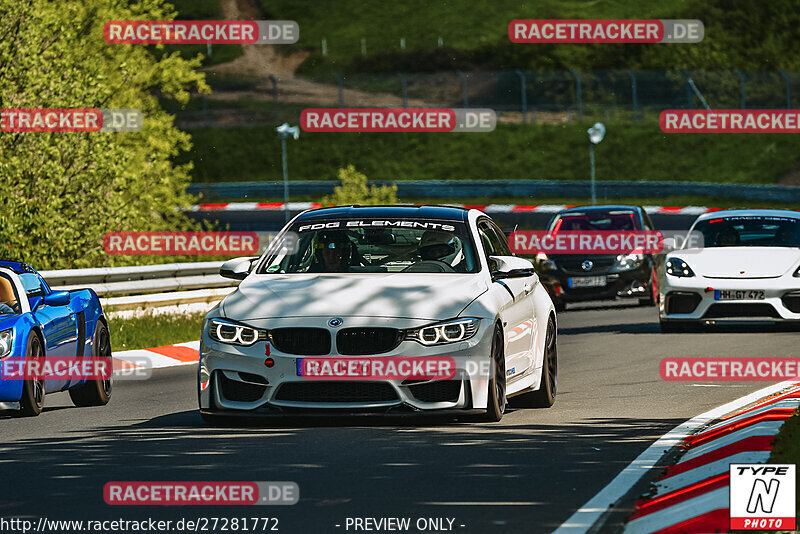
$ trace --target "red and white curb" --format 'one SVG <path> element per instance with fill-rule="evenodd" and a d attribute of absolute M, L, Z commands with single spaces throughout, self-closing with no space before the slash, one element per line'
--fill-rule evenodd
<path fill-rule="evenodd" d="M 677 447 L 685 447 L 686 451 L 676 464 L 668 467 L 663 476 L 653 484 L 653 494 L 636 503 L 636 508 L 625 528 L 626 533 L 728 532 L 728 472 L 730 463 L 762 463 L 769 457 L 772 440 L 783 423 L 800 403 L 800 382 L 785 381 L 762 389 L 690 419 L 664 435 L 644 451 L 597 494 L 573 514 L 556 530 L 556 534 L 576 534 L 589 532 L 643 477 L 654 469 L 663 469 L 662 458 Z"/>
<path fill-rule="evenodd" d="M 499 204 L 477 205 L 449 204 L 455 206 L 478 209 L 487 213 L 557 213 L 565 209 L 576 207 L 576 205 L 521 205 Z M 230 203 L 208 203 L 191 206 L 191 211 L 257 211 L 284 210 L 285 203 L 228 202 Z M 723 208 L 715 208 L 700 206 L 669 207 L 661 206 L 643 206 L 648 214 L 699 215 L 714 211 L 719 211 Z M 291 202 L 287 204 L 290 211 L 303 211 L 309 209 L 314 209 L 322 207 L 321 203 L 311 202 Z"/>
<path fill-rule="evenodd" d="M 635 511 L 625 528 L 625 533 L 725 532 L 729 531 L 729 466 L 733 463 L 766 463 L 770 455 L 773 440 L 783 424 L 800 405 L 800 383 L 788 390 L 746 409 L 724 417 L 684 440 L 685 451 L 676 464 L 668 467 L 665 472 L 653 485 L 651 495 L 637 502 Z"/>
<path fill-rule="evenodd" d="M 177 344 L 152 348 L 112 352 L 114 371 L 134 368 L 162 368 L 195 364 L 199 362 L 199 340 Z"/>

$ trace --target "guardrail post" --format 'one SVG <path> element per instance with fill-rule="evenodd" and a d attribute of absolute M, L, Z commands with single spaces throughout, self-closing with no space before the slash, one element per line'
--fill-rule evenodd
<path fill-rule="evenodd" d="M 787 104 L 786 105 L 787 109 L 791 109 L 791 92 L 790 77 L 783 71 L 779 70 L 779 74 L 783 77 L 785 81 L 786 93 L 786 100 Z"/>
<path fill-rule="evenodd" d="M 327 39 L 323 37 L 321 41 L 321 53 L 323 57 L 327 57 L 328 53 L 327 44 Z"/>
<path fill-rule="evenodd" d="M 573 69 L 569 69 L 570 73 L 575 77 L 576 83 L 576 96 L 577 106 L 579 121 L 583 121 L 583 109 L 582 96 L 581 79 L 579 73 Z"/>
<path fill-rule="evenodd" d="M 366 38 L 361 37 L 361 54 L 362 56 L 366 56 L 367 55 Z"/>
<path fill-rule="evenodd" d="M 522 120 L 523 124 L 527 122 L 527 102 L 526 81 L 524 73 L 520 70 L 516 68 L 515 73 L 519 76 L 521 85 L 521 100 Z"/>
<path fill-rule="evenodd" d="M 466 75 L 460 70 L 455 71 L 459 76 L 461 80 L 462 90 L 462 95 L 464 109 L 469 107 L 468 92 L 468 83 Z"/>
<path fill-rule="evenodd" d="M 686 76 L 687 80 L 687 89 L 689 100 L 689 109 L 693 109 L 692 94 L 693 93 L 697 96 L 703 106 L 707 110 L 711 109 L 707 102 L 691 77 L 689 70 L 682 70 L 681 72 Z"/>
<path fill-rule="evenodd" d="M 627 71 L 631 79 L 632 103 L 632 107 L 633 117 L 634 121 L 637 121 L 638 111 L 638 103 L 637 86 L 635 73 L 629 69 Z"/>
<path fill-rule="evenodd" d="M 407 81 L 405 75 L 399 72 L 397 74 L 401 81 L 401 92 L 403 105 L 404 109 L 408 107 L 407 88 Z"/>
<path fill-rule="evenodd" d="M 279 124 L 279 106 L 278 91 L 277 80 L 274 75 L 270 74 L 268 77 L 272 84 L 273 97 L 274 121 L 275 125 Z"/>
<path fill-rule="evenodd" d="M 734 69 L 734 72 L 739 76 L 740 80 L 740 105 L 741 109 L 746 109 L 746 79 L 743 73 L 737 69 Z"/>
<path fill-rule="evenodd" d="M 337 73 L 332 73 L 337 83 L 338 89 L 338 93 L 339 107 L 342 108 L 344 107 L 343 88 L 343 80 L 341 76 Z"/>

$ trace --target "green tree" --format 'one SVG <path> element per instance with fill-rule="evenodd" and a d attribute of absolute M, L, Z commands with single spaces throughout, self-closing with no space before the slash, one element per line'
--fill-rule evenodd
<path fill-rule="evenodd" d="M 397 203 L 397 185 L 367 186 L 367 176 L 357 171 L 353 165 L 349 165 L 345 168 L 339 168 L 337 176 L 342 185 L 334 187 L 334 193 L 323 198 L 322 205 L 389 205 Z"/>
<path fill-rule="evenodd" d="M 209 91 L 202 74 L 196 72 L 200 58 L 187 60 L 174 53 L 155 58 L 152 48 L 139 45 L 114 45 L 104 42 L 103 26 L 106 21 L 134 19 L 171 20 L 177 14 L 162 0 L 131 2 L 124 0 L 0 0 L 0 102 L 4 108 L 139 108 L 145 117 L 142 131 L 129 133 L 0 133 L 0 234 L 2 238 L 0 257 L 26 261 L 39 268 L 75 268 L 142 261 L 138 257 L 107 256 L 103 250 L 103 235 L 111 231 L 184 230 L 195 226 L 179 209 L 190 206 L 194 199 L 185 193 L 192 164 L 175 165 L 172 158 L 191 147 L 189 135 L 173 126 L 173 117 L 162 110 L 157 100 L 159 96 L 187 103 L 190 90 Z M 159 256 L 147 262 L 167 259 Z"/>

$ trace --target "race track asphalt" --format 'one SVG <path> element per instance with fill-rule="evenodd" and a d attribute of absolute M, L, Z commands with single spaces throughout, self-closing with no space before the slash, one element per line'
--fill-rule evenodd
<path fill-rule="evenodd" d="M 658 369 L 659 360 L 666 356 L 798 356 L 797 332 L 750 328 L 683 334 L 659 334 L 656 310 L 620 303 L 591 303 L 559 315 L 559 393 L 553 408 L 510 410 L 499 424 L 442 420 L 337 419 L 304 421 L 264 421 L 259 424 L 217 428 L 204 425 L 196 411 L 195 366 L 156 370 L 149 381 L 118 383 L 108 407 L 74 409 L 65 393 L 47 396 L 46 411 L 38 418 L 18 419 L 0 413 L 0 517 L 46 517 L 50 519 L 170 519 L 209 517 L 278 517 L 280 533 L 325 533 L 356 532 L 345 528 L 347 517 L 409 517 L 413 526 L 417 518 L 452 518 L 455 533 L 551 532 L 604 486 L 653 441 L 687 419 L 770 384 L 763 382 L 705 384 L 661 381 Z M 102 501 L 105 482 L 130 480 L 184 481 L 189 480 L 295 481 L 300 487 L 300 502 L 293 506 L 233 507 L 111 507 Z"/>

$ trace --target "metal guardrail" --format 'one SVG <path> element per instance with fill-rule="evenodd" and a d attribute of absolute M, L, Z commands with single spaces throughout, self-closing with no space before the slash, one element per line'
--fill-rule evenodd
<path fill-rule="evenodd" d="M 386 181 L 370 182 L 377 185 L 396 184 L 398 198 L 440 198 L 543 197 L 589 197 L 591 182 L 587 180 L 399 180 L 394 182 Z M 800 186 L 736 184 L 688 181 L 669 182 L 665 181 L 597 181 L 597 194 L 599 198 L 646 197 L 656 197 L 680 194 L 718 198 L 766 201 L 800 202 Z M 208 202 L 221 198 L 229 199 L 258 198 L 283 198 L 283 182 L 260 182 L 225 182 L 192 184 L 187 188 L 190 194 L 202 194 Z M 337 181 L 314 181 L 294 180 L 289 184 L 292 195 L 321 195 L 333 193 L 333 187 L 341 184 Z"/>
<path fill-rule="evenodd" d="M 213 262 L 176 263 L 156 265 L 41 271 L 40 273 L 53 289 L 65 290 L 90 287 L 102 297 L 122 295 L 141 295 L 164 292 L 181 292 L 185 290 L 235 287 L 239 282 L 219 276 L 219 269 L 222 262 Z"/>

